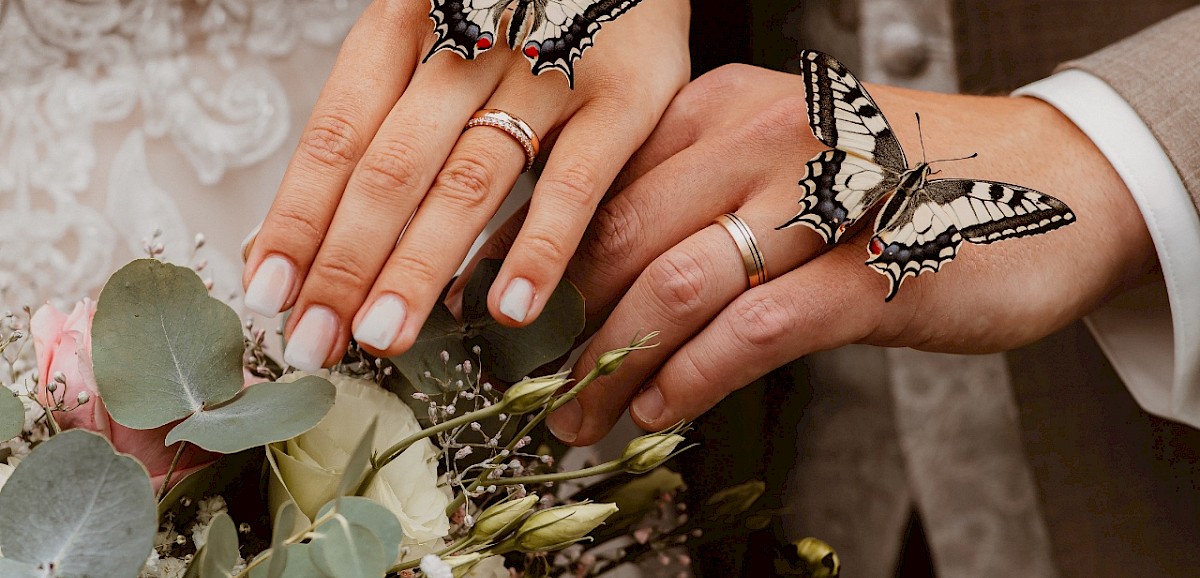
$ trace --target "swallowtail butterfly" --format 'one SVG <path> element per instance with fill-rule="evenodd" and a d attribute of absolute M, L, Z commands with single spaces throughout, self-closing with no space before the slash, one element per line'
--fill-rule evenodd
<path fill-rule="evenodd" d="M 442 50 L 449 50 L 467 59 L 472 59 L 493 47 L 497 41 L 501 19 L 507 10 L 515 5 L 505 33 L 505 38 L 509 46 L 520 50 L 532 66 L 535 76 L 548 69 L 556 69 L 565 74 L 572 90 L 574 86 L 573 65 L 587 48 L 591 47 L 602 23 L 613 20 L 642 0 L 433 0 L 430 16 L 434 23 L 437 39 L 425 59 Z"/>
<path fill-rule="evenodd" d="M 819 233 L 828 243 L 836 243 L 848 228 L 881 200 L 887 199 L 876 219 L 866 264 L 889 278 L 888 302 L 895 296 L 904 278 L 936 270 L 955 257 L 963 241 L 986 243 L 1047 232 L 1075 221 L 1075 216 L 1063 201 L 1028 188 L 1000 182 L 964 179 L 929 179 L 933 171 L 925 160 L 910 168 L 896 135 L 869 94 L 843 64 L 827 54 L 808 50 L 801 54 L 810 125 L 815 137 L 830 148 L 807 162 L 807 173 L 799 183 L 803 191 L 800 212 L 779 229 L 801 224 Z"/>

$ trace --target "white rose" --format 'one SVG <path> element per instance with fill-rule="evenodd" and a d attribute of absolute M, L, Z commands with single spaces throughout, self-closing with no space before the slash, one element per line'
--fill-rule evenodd
<path fill-rule="evenodd" d="M 273 512 L 290 497 L 308 518 L 312 519 L 323 505 L 333 498 L 344 466 L 372 420 L 377 420 L 373 450 L 379 452 L 422 429 L 411 409 L 395 395 L 369 381 L 323 371 L 315 374 L 328 380 L 336 386 L 337 393 L 334 406 L 317 426 L 296 438 L 269 446 L 269 455 L 278 474 L 272 476 L 267 497 Z M 445 537 L 449 531 L 449 520 L 445 513 L 450 498 L 438 487 L 436 451 L 432 443 L 425 439 L 411 446 L 375 476 L 363 495 L 388 508 L 398 517 L 404 532 L 404 546 Z M 309 374 L 297 372 L 282 377 L 279 381 L 290 382 Z"/>
<path fill-rule="evenodd" d="M 6 463 L 0 462 L 0 488 L 1 490 L 15 469 L 15 467 Z"/>

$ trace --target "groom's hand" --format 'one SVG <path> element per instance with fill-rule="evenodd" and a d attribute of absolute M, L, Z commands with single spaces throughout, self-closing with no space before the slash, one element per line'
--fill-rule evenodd
<path fill-rule="evenodd" d="M 550 426 L 562 440 L 579 445 L 595 442 L 609 430 L 627 403 L 637 424 L 655 430 L 701 414 L 729 393 L 780 365 L 808 353 L 856 342 L 953 352 L 1003 351 L 1035 340 L 1090 312 L 1113 292 L 1144 277 L 1155 261 L 1151 241 L 1134 200 L 1105 158 L 1077 128 L 1050 106 L 1030 98 L 955 96 L 869 86 L 911 159 L 921 153 L 913 112 L 920 112 L 929 159 L 979 155 L 975 160 L 937 164 L 940 175 L 1012 182 L 1055 196 L 1073 208 L 1079 222 L 1050 233 L 985 245 L 964 244 L 955 260 L 936 272 L 908 279 L 893 301 L 885 303 L 887 278 L 865 265 L 871 225 L 829 247 L 807 227 L 774 230 L 796 214 L 806 162 L 825 147 L 811 136 L 801 77 L 741 66 L 722 68 L 686 86 L 617 183 L 623 187 L 604 202 L 567 274 L 583 290 L 592 314 L 612 310 L 575 368 L 578 379 L 602 352 L 624 345 L 639 331 L 661 330 L 660 347 L 630 355 L 618 373 L 599 380 L 551 417 Z M 752 289 L 734 239 L 712 219 L 725 212 L 736 213 L 754 232 L 772 280 Z"/>

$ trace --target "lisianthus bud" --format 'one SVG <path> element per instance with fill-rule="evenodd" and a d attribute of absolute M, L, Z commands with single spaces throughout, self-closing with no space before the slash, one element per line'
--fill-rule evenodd
<path fill-rule="evenodd" d="M 545 509 L 531 515 L 519 528 L 515 540 L 516 548 L 524 552 L 542 552 L 561 548 L 581 540 L 618 510 L 617 504 L 607 503 L 582 503 Z"/>
<path fill-rule="evenodd" d="M 547 403 L 562 386 L 568 383 L 567 373 L 564 373 L 524 380 L 513 385 L 505 393 L 503 398 L 507 412 L 517 414 L 526 413 L 542 407 Z"/>
<path fill-rule="evenodd" d="M 613 373 L 618 370 L 626 357 L 633 351 L 653 347 L 655 346 L 646 344 L 657 336 L 659 332 L 653 332 L 643 337 L 637 339 L 628 346 L 606 352 L 599 357 L 596 363 L 596 370 L 601 375 L 608 375 Z"/>
<path fill-rule="evenodd" d="M 636 474 L 644 474 L 656 468 L 672 456 L 678 446 L 686 439 L 682 436 L 670 430 L 663 432 L 642 436 L 634 439 L 627 446 L 622 456 L 622 467 L 626 472 Z"/>
<path fill-rule="evenodd" d="M 480 514 L 472 530 L 472 535 L 481 541 L 490 540 L 496 538 L 509 529 L 528 512 L 533 508 L 539 498 L 536 494 L 530 494 L 523 498 L 507 501 L 491 506 Z"/>

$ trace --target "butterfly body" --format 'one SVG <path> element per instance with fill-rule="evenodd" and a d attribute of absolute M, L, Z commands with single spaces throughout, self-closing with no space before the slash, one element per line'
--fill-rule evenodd
<path fill-rule="evenodd" d="M 873 100 L 853 75 L 832 56 L 807 50 L 802 55 L 810 125 L 816 138 L 832 148 L 822 152 L 806 163 L 806 175 L 799 183 L 803 191 L 798 214 L 778 228 L 803 225 L 819 233 L 828 243 L 836 243 L 850 226 L 876 205 L 886 199 L 877 216 L 866 263 L 889 279 L 888 301 L 894 297 L 905 278 L 936 270 L 955 258 L 962 242 L 984 243 L 1047 232 L 1075 221 L 1075 216 L 1065 204 L 1053 197 L 1021 186 L 991 181 L 964 179 L 929 179 L 934 171 L 925 160 L 910 167 L 895 134 Z"/>
<path fill-rule="evenodd" d="M 451 51 L 466 59 L 472 59 L 494 47 L 499 37 L 503 36 L 509 47 L 519 51 L 530 61 L 534 75 L 550 69 L 558 70 L 566 76 L 570 86 L 574 87 L 573 65 L 593 43 L 602 23 L 611 21 L 637 4 L 642 0 L 433 0 L 430 15 L 437 38 L 425 60 L 441 50 Z M 511 10 L 511 15 L 504 33 L 500 31 L 504 15 Z"/>

